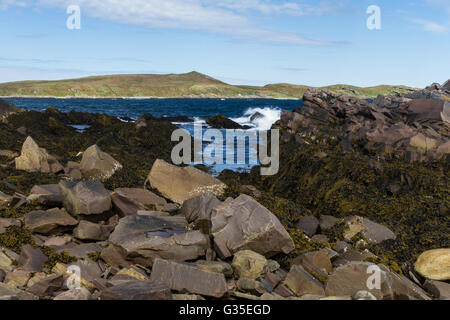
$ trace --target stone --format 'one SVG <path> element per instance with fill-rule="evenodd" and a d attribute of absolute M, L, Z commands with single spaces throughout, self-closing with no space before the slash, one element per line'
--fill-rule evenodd
<path fill-rule="evenodd" d="M 263 256 L 255 252 L 248 250 L 243 250 L 235 253 L 233 259 L 232 266 L 237 276 L 241 277 L 245 277 L 253 279 L 256 279 L 260 277 L 268 271 L 268 264 L 267 259 Z"/>
<path fill-rule="evenodd" d="M 119 190 L 116 190 L 115 192 L 111 194 L 111 198 L 112 202 L 114 205 L 119 211 L 119 215 L 122 217 L 132 215 L 136 215 L 138 212 L 146 209 L 144 205 L 133 199 L 127 196 L 126 194 Z"/>
<path fill-rule="evenodd" d="M 35 141 L 29 136 L 25 141 L 22 147 L 21 155 L 15 159 L 16 169 L 31 172 L 54 173 L 60 172 L 64 170 L 63 166 L 57 161 L 55 157 L 49 155 L 45 149 L 39 147 Z"/>
<path fill-rule="evenodd" d="M 438 142 L 434 139 L 427 137 L 421 133 L 419 133 L 411 138 L 409 144 L 412 147 L 416 149 L 421 153 L 426 153 L 430 151 L 436 147 L 437 143 Z"/>
<path fill-rule="evenodd" d="M 430 280 L 434 280 L 443 281 L 450 280 L 450 248 L 443 248 L 441 249 L 430 250 L 421 254 L 417 260 L 415 264 L 415 269 L 419 274 L 425 278 Z"/>
<path fill-rule="evenodd" d="M 109 238 L 110 234 L 114 228 L 110 226 L 97 224 L 87 221 L 82 220 L 78 225 L 73 232 L 73 236 L 78 239 L 82 240 L 101 241 L 107 240 Z"/>
<path fill-rule="evenodd" d="M 366 218 L 361 217 L 357 216 L 351 216 L 344 219 L 348 229 L 344 233 L 344 237 L 348 242 L 356 235 L 361 232 L 364 237 L 370 242 L 378 244 L 386 240 L 395 240 L 396 238 L 395 234 L 391 230 L 386 227 L 372 221 Z"/>
<path fill-rule="evenodd" d="M 329 230 L 330 229 L 339 222 L 339 219 L 332 216 L 326 215 L 321 215 L 320 218 L 320 229 L 323 231 Z"/>
<path fill-rule="evenodd" d="M 133 257 L 134 262 L 147 266 L 152 265 L 153 260 L 157 257 L 179 261 L 193 260 L 205 255 L 207 248 L 209 248 L 209 238 L 205 235 L 198 231 L 185 231 L 185 225 L 179 223 L 180 219 L 176 217 L 156 217 L 144 215 L 135 215 L 122 218 L 109 239 L 110 242 L 124 249 L 127 259 Z"/>
<path fill-rule="evenodd" d="M 18 287 L 26 287 L 27 284 L 31 276 L 31 272 L 25 270 L 17 269 L 13 271 L 8 273 L 7 273 L 3 282 L 11 286 Z"/>
<path fill-rule="evenodd" d="M 0 218 L 0 228 L 7 228 L 13 226 L 21 227 L 22 223 L 21 220 L 17 219 L 9 218 Z"/>
<path fill-rule="evenodd" d="M 426 280 L 423 286 L 425 289 L 437 299 L 442 300 L 450 300 L 450 284 L 445 282 L 430 280 Z"/>
<path fill-rule="evenodd" d="M 311 237 L 316 234 L 317 230 L 319 226 L 319 220 L 313 216 L 306 216 L 301 218 L 297 224 L 296 227 L 302 231 L 309 237 Z"/>
<path fill-rule="evenodd" d="M 70 235 L 65 235 L 63 236 L 54 236 L 49 238 L 44 241 L 44 246 L 53 247 L 58 247 L 63 246 L 71 242 L 72 238 Z"/>
<path fill-rule="evenodd" d="M 22 269 L 27 271 L 38 272 L 42 271 L 44 263 L 49 259 L 45 256 L 40 249 L 31 247 L 31 245 L 27 244 L 22 247 L 20 256 L 18 260 L 18 266 Z"/>
<path fill-rule="evenodd" d="M 1 301 L 2 297 L 11 296 L 10 300 L 38 300 L 38 297 L 34 295 L 23 290 L 21 290 L 12 286 L 10 286 L 4 283 L 0 283 L 0 299 Z"/>
<path fill-rule="evenodd" d="M 156 259 L 153 266 L 150 281 L 164 284 L 172 290 L 180 292 L 185 292 L 218 298 L 223 297 L 228 291 L 226 280 L 223 274 L 214 272 L 206 271 L 199 268 L 192 264 L 182 263 L 160 259 Z"/>
<path fill-rule="evenodd" d="M 261 282 L 255 280 L 255 279 L 244 277 L 240 277 L 236 284 L 238 290 L 243 292 L 247 292 L 254 295 L 261 295 L 266 292 L 266 291 Z"/>
<path fill-rule="evenodd" d="M 169 289 L 166 285 L 149 281 L 129 281 L 106 289 L 101 292 L 100 296 L 100 300 L 172 300 L 172 295 Z"/>
<path fill-rule="evenodd" d="M 244 185 L 240 186 L 240 192 L 248 195 L 256 199 L 260 199 L 262 197 L 262 193 L 255 187 L 251 185 Z"/>
<path fill-rule="evenodd" d="M 17 152 L 8 150 L 0 150 L 0 157 L 3 157 L 9 159 L 13 159 L 19 156 L 19 154 Z"/>
<path fill-rule="evenodd" d="M 216 114 L 215 116 L 209 117 L 205 119 L 206 123 L 213 128 L 218 129 L 242 129 L 247 128 L 242 126 L 234 121 L 220 114 Z"/>
<path fill-rule="evenodd" d="M 45 297 L 53 295 L 54 292 L 59 290 L 63 285 L 64 279 L 63 275 L 51 275 L 38 282 L 29 288 L 28 291 L 29 292 L 40 297 Z"/>
<path fill-rule="evenodd" d="M 3 252 L 2 251 L 0 247 L 0 269 L 2 269 L 5 271 L 12 271 L 13 267 L 13 261 L 8 255 Z"/>
<path fill-rule="evenodd" d="M 51 207 L 52 206 L 57 207 L 61 206 L 62 202 L 62 198 L 60 190 L 57 184 L 52 184 L 48 185 L 36 185 L 31 189 L 30 194 L 28 198 L 29 201 L 37 200 L 39 204 Z"/>
<path fill-rule="evenodd" d="M 6 272 L 2 269 L 0 269 L 0 282 L 3 282 L 5 278 L 6 274 Z"/>
<path fill-rule="evenodd" d="M 132 199 L 146 207 L 154 206 L 156 210 L 161 210 L 167 205 L 167 201 L 163 198 L 159 196 L 148 190 L 139 188 L 119 188 L 114 190 L 114 192 L 119 192 L 129 198 Z"/>
<path fill-rule="evenodd" d="M 12 196 L 10 196 L 0 191 L 0 207 L 4 207 L 8 206 L 12 199 Z"/>
<path fill-rule="evenodd" d="M 83 175 L 87 179 L 97 179 L 103 181 L 108 179 L 118 170 L 122 168 L 122 165 L 116 160 L 108 154 L 102 151 L 97 145 L 93 145 L 84 151 L 80 165 L 80 169 Z"/>
<path fill-rule="evenodd" d="M 233 269 L 231 265 L 225 262 L 219 261 L 214 261 L 196 260 L 195 265 L 199 268 L 203 270 L 220 273 L 224 274 L 227 277 L 231 277 L 233 274 Z"/>
<path fill-rule="evenodd" d="M 129 265 L 131 263 L 125 260 L 127 254 L 126 250 L 119 246 L 113 245 L 115 244 L 111 244 L 105 248 L 101 251 L 101 257 L 108 265 L 116 267 L 125 267 Z"/>
<path fill-rule="evenodd" d="M 194 223 L 196 227 L 201 230 L 206 234 L 210 234 L 211 224 L 211 218 L 212 210 L 216 207 L 222 203 L 211 193 L 207 192 L 193 198 L 186 200 L 183 204 L 179 213 L 185 216 L 188 223 Z"/>
<path fill-rule="evenodd" d="M 61 293 L 56 296 L 53 300 L 62 301 L 68 301 L 75 300 L 84 301 L 91 300 L 91 294 L 89 290 L 83 287 L 82 287 L 78 289 L 77 288 L 66 291 Z"/>
<path fill-rule="evenodd" d="M 25 228 L 29 230 L 34 233 L 48 234 L 54 231 L 60 231 L 74 226 L 78 224 L 78 221 L 68 214 L 65 209 L 54 208 L 46 211 L 32 211 L 26 214 L 24 220 Z"/>
<path fill-rule="evenodd" d="M 328 254 L 326 251 L 315 251 L 313 252 L 309 252 L 301 255 L 293 260 L 292 264 L 302 265 L 305 270 L 313 275 L 319 276 L 327 278 L 329 273 L 333 270 L 332 264 Z"/>
<path fill-rule="evenodd" d="M 312 294 L 324 296 L 325 294 L 325 290 L 324 285 L 315 278 L 310 274 L 302 267 L 298 265 L 293 265 L 290 270 L 286 278 L 283 283 L 285 285 L 290 289 L 298 296 L 302 296 L 306 294 Z"/>
<path fill-rule="evenodd" d="M 212 234 L 214 238 L 214 242 L 219 255 L 223 258 L 229 257 L 235 252 L 248 249 L 268 257 L 281 253 L 289 254 L 294 248 L 294 244 L 288 233 L 281 224 L 279 220 L 267 209 L 252 198 L 246 195 L 242 195 L 235 199 L 227 201 L 212 210 Z"/>
<path fill-rule="evenodd" d="M 96 243 L 84 243 L 80 244 L 70 243 L 66 245 L 58 247 L 57 250 L 58 253 L 62 253 L 65 252 L 71 256 L 80 259 L 84 258 L 84 260 L 88 258 L 90 253 L 94 253 L 101 252 L 103 248 L 100 244 Z"/>
<path fill-rule="evenodd" d="M 181 205 L 184 201 L 206 192 L 210 192 L 219 197 L 223 192 L 226 186 L 225 184 L 204 172 L 192 167 L 178 167 L 170 164 L 162 160 L 158 159 L 155 162 L 147 178 L 146 185 L 149 184 L 150 187 L 157 190 L 165 197 Z"/>
<path fill-rule="evenodd" d="M 100 214 L 110 210 L 112 206 L 110 194 L 104 187 L 102 183 L 97 180 L 91 180 L 87 181 L 76 182 L 70 181 L 62 181 L 58 184 L 61 191 L 64 206 L 69 213 L 76 216 L 79 215 L 91 215 Z"/>
<path fill-rule="evenodd" d="M 377 299 L 374 295 L 367 291 L 363 290 L 360 290 L 362 291 L 358 291 L 353 297 L 353 300 L 377 300 Z"/>

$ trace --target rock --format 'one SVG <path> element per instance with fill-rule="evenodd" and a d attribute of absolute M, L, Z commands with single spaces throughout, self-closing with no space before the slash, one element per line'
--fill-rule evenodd
<path fill-rule="evenodd" d="M 0 191 L 0 208 L 8 206 L 12 199 L 12 196 L 10 196 Z"/>
<path fill-rule="evenodd" d="M 268 271 L 268 263 L 265 257 L 255 252 L 248 250 L 243 250 L 235 253 L 233 259 L 232 266 L 237 276 L 241 277 L 245 277 L 253 279 L 257 279 Z"/>
<path fill-rule="evenodd" d="M 73 233 L 74 237 L 81 240 L 102 241 L 109 239 L 110 234 L 114 228 L 110 226 L 97 224 L 86 221 L 80 221 L 79 225 L 75 228 Z"/>
<path fill-rule="evenodd" d="M 27 284 L 31 276 L 31 272 L 19 269 L 17 269 L 13 271 L 6 274 L 4 281 L 7 284 L 14 287 L 26 287 Z"/>
<path fill-rule="evenodd" d="M 326 279 L 328 275 L 333 269 L 331 261 L 326 251 L 315 251 L 313 252 L 309 252 L 301 255 L 293 260 L 292 264 L 302 265 L 305 270 L 313 275 L 317 277 L 320 276 Z"/>
<path fill-rule="evenodd" d="M 20 108 L 11 103 L 8 102 L 2 99 L 0 99 L 0 120 L 4 119 L 11 114 L 23 111 L 24 110 Z"/>
<path fill-rule="evenodd" d="M 69 255 L 76 258 L 81 259 L 83 258 L 86 259 L 89 257 L 89 253 L 94 253 L 101 252 L 103 248 L 100 244 L 96 243 L 87 243 L 79 244 L 69 243 L 68 245 L 62 246 L 57 248 L 57 252 L 60 253 L 66 252 Z"/>
<path fill-rule="evenodd" d="M 155 162 L 148 176 L 146 184 L 148 182 L 151 188 L 156 189 L 165 197 L 176 203 L 181 204 L 186 200 L 206 192 L 210 192 L 217 196 L 222 194 L 226 186 L 225 184 L 209 175 L 193 167 L 180 167 L 174 166 L 162 160 L 157 159 Z"/>
<path fill-rule="evenodd" d="M 431 280 L 438 280 L 443 281 L 450 280 L 450 249 L 446 248 L 440 249 L 430 250 L 425 252 L 420 255 L 415 265 L 415 270 L 421 275 L 425 278 Z"/>
<path fill-rule="evenodd" d="M 244 277 L 240 277 L 236 284 L 237 288 L 241 291 L 243 292 L 247 292 L 254 295 L 259 295 L 257 296 L 264 294 L 266 291 L 261 282 L 255 280 L 255 279 Z"/>
<path fill-rule="evenodd" d="M 377 299 L 374 295 L 367 291 L 363 290 L 360 290 L 362 291 L 358 291 L 353 297 L 353 300 L 377 300 Z"/>
<path fill-rule="evenodd" d="M 255 187 L 251 185 L 244 185 L 240 186 L 240 192 L 248 195 L 256 199 L 260 199 L 262 197 L 262 193 Z"/>
<path fill-rule="evenodd" d="M 49 259 L 45 256 L 39 248 L 34 249 L 31 245 L 27 244 L 22 247 L 20 256 L 18 260 L 18 266 L 24 270 L 28 271 L 37 272 L 42 271 L 44 263 Z"/>
<path fill-rule="evenodd" d="M 386 272 L 388 276 L 388 282 L 386 287 L 382 287 L 384 294 L 385 299 L 394 300 L 430 300 L 430 298 L 423 289 L 407 278 L 403 275 L 399 275 L 391 270 L 387 267 L 383 265 L 379 265 L 382 271 Z"/>
<path fill-rule="evenodd" d="M 12 271 L 13 267 L 13 260 L 7 255 L 3 252 L 2 251 L 0 247 L 0 269 L 1 269 L 5 271 Z"/>
<path fill-rule="evenodd" d="M 72 238 L 70 235 L 66 235 L 62 236 L 54 236 L 49 238 L 44 241 L 44 246 L 53 247 L 58 247 L 63 246 L 70 242 L 71 242 Z"/>
<path fill-rule="evenodd" d="M 324 285 L 307 272 L 302 267 L 298 265 L 291 266 L 291 268 L 286 278 L 283 283 L 290 289 L 298 296 L 302 296 L 306 294 L 312 294 L 324 296 L 325 294 Z"/>
<path fill-rule="evenodd" d="M 11 226 L 14 226 L 21 227 L 22 223 L 21 220 L 17 219 L 9 218 L 0 218 L 0 228 L 7 228 Z"/>
<path fill-rule="evenodd" d="M 63 229 L 68 229 L 65 227 L 72 227 L 78 224 L 78 221 L 71 216 L 63 209 L 54 208 L 46 211 L 32 211 L 26 214 L 24 220 L 25 227 L 32 232 L 35 233 L 49 234 L 53 231 L 60 231 Z"/>
<path fill-rule="evenodd" d="M 286 254 L 290 252 L 294 249 L 294 244 L 288 233 L 284 228 L 279 221 L 271 212 L 247 195 L 242 195 L 233 200 L 227 201 L 212 210 L 212 232 L 216 249 L 221 257 L 226 258 L 238 251 L 248 249 L 263 255 L 269 257 L 281 252 Z"/>
<path fill-rule="evenodd" d="M 172 295 L 169 289 L 166 285 L 161 284 L 150 281 L 129 281 L 124 283 L 107 289 L 102 291 L 100 295 L 100 300 L 172 300 Z"/>
<path fill-rule="evenodd" d="M 215 116 L 207 118 L 205 120 L 208 125 L 215 129 L 240 129 L 249 128 L 247 127 L 241 126 L 241 125 L 226 117 L 220 114 L 216 114 Z"/>
<path fill-rule="evenodd" d="M 343 219 L 348 228 L 344 233 L 344 238 L 348 241 L 352 239 L 355 235 L 361 232 L 364 237 L 370 242 L 376 243 L 380 243 L 386 240 L 396 239 L 395 234 L 389 229 L 366 218 L 361 217 L 357 216 L 353 216 Z"/>
<path fill-rule="evenodd" d="M 88 179 L 97 179 L 103 181 L 108 179 L 118 170 L 122 168 L 121 164 L 108 154 L 100 150 L 100 149 L 97 145 L 93 145 L 87 149 L 83 154 L 82 159 L 80 165 L 80 169 L 84 177 Z"/>
<path fill-rule="evenodd" d="M 311 237 L 316 234 L 317 230 L 319 226 L 319 220 L 313 216 L 306 216 L 301 218 L 300 218 L 299 222 L 298 222 L 296 227 L 302 231 L 309 237 Z"/>
<path fill-rule="evenodd" d="M 166 200 L 163 198 L 158 196 L 149 190 L 137 188 L 119 188 L 114 190 L 115 193 L 119 192 L 126 197 L 136 201 L 146 207 L 150 207 L 154 206 L 154 209 L 158 210 L 162 210 L 167 204 Z"/>
<path fill-rule="evenodd" d="M 63 285 L 64 280 L 63 275 L 51 275 L 38 282 L 28 289 L 28 292 L 40 297 L 45 297 L 53 295 L 54 292 L 59 290 Z"/>
<path fill-rule="evenodd" d="M 69 301 L 70 300 L 81 300 L 79 301 L 86 300 L 91 300 L 91 293 L 85 288 L 82 287 L 78 289 L 72 289 L 64 292 L 57 295 L 53 300 Z"/>
<path fill-rule="evenodd" d="M 160 259 L 156 259 L 153 266 L 150 281 L 164 284 L 172 290 L 197 294 L 218 298 L 223 297 L 227 292 L 227 284 L 224 275 L 220 273 L 205 271 L 193 265 L 185 263 L 180 263 L 172 261 L 168 261 Z"/>
<path fill-rule="evenodd" d="M 193 260 L 199 257 L 204 256 L 209 245 L 209 238 L 205 235 L 198 231 L 185 231 L 185 225 L 179 223 L 180 220 L 175 217 L 159 217 L 135 215 L 120 219 L 119 224 L 109 238 L 110 242 L 124 249 L 128 258 L 133 257 L 133 261 L 146 265 L 151 265 L 154 259 L 158 257 L 180 261 Z"/>
<path fill-rule="evenodd" d="M 57 161 L 55 157 L 49 155 L 45 149 L 39 147 L 34 140 L 29 136 L 24 143 L 22 149 L 20 157 L 15 159 L 16 169 L 31 172 L 53 173 L 57 173 L 64 170 L 63 166 Z"/>
<path fill-rule="evenodd" d="M 128 197 L 127 195 L 122 192 L 116 190 L 115 192 L 111 194 L 111 198 L 114 205 L 119 211 L 119 215 L 122 217 L 132 215 L 136 215 L 138 212 L 146 209 L 144 205 L 133 199 Z"/>
<path fill-rule="evenodd" d="M 176 301 L 189 301 L 187 300 L 194 301 L 202 301 L 206 300 L 202 297 L 198 295 L 184 294 L 173 294 L 172 297 L 173 300 Z"/>
<path fill-rule="evenodd" d="M 19 156 L 20 155 L 16 152 L 8 150 L 0 150 L 0 157 L 3 157 L 9 159 L 13 159 Z"/>
<path fill-rule="evenodd" d="M 196 228 L 202 230 L 203 233 L 208 234 L 210 233 L 211 225 L 211 218 L 212 210 L 216 207 L 222 203 L 211 193 L 207 192 L 185 201 L 184 202 L 179 213 L 185 216 L 188 223 L 194 223 Z"/>
<path fill-rule="evenodd" d="M 450 284 L 445 282 L 430 280 L 426 280 L 423 287 L 437 299 L 442 300 L 450 300 Z"/>
<path fill-rule="evenodd" d="M 225 262 L 219 261 L 213 261 L 197 260 L 195 263 L 196 266 L 201 269 L 204 270 L 212 272 L 222 273 L 223 274 L 227 277 L 231 277 L 233 274 L 233 269 L 231 265 Z"/>
<path fill-rule="evenodd" d="M 0 283 L 0 299 L 1 301 L 2 297 L 10 296 L 12 298 L 9 300 L 38 300 L 38 297 L 32 294 L 27 292 L 8 285 L 3 283 Z"/>
<path fill-rule="evenodd" d="M 419 133 L 411 138 L 409 143 L 411 147 L 417 150 L 421 153 L 423 154 L 428 152 L 436 148 L 438 142 L 434 139 L 427 137 L 421 133 Z"/>
<path fill-rule="evenodd" d="M 0 283 L 4 281 L 6 274 L 6 272 L 2 269 L 0 269 Z"/>
<path fill-rule="evenodd" d="M 38 204 L 50 207 L 60 207 L 62 204 L 62 198 L 61 193 L 57 184 L 53 184 L 49 185 L 36 185 L 32 188 L 29 196 L 27 201 L 32 201 L 36 200 Z"/>
<path fill-rule="evenodd" d="M 58 184 L 61 191 L 64 206 L 69 213 L 76 216 L 81 214 L 84 215 L 89 215 L 100 214 L 111 209 L 111 198 L 109 192 L 104 187 L 102 183 L 97 180 L 90 180 L 88 181 L 75 182 L 71 181 L 62 181 Z"/>
<path fill-rule="evenodd" d="M 339 219 L 332 216 L 326 215 L 321 215 L 320 218 L 320 229 L 323 231 L 329 230 L 339 222 Z"/>
<path fill-rule="evenodd" d="M 441 100 L 431 99 L 413 99 L 408 103 L 407 110 L 409 114 L 408 117 L 408 122 L 411 123 L 420 121 L 427 120 L 443 121 L 442 115 L 444 110 L 445 101 Z"/>
<path fill-rule="evenodd" d="M 127 266 L 131 263 L 125 260 L 127 254 L 126 250 L 119 246 L 113 245 L 115 244 L 111 244 L 105 248 L 101 251 L 101 257 L 108 265 L 116 267 L 125 267 Z"/>

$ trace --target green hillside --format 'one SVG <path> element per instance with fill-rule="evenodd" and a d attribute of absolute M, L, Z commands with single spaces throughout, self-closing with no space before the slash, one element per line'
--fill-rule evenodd
<path fill-rule="evenodd" d="M 63 97 L 156 97 L 160 98 L 179 97 L 218 98 L 247 97 L 272 98 L 301 98 L 309 86 L 286 84 L 273 84 L 262 87 L 250 86 L 237 86 L 228 84 L 197 72 L 192 72 L 184 74 L 177 74 L 159 75 L 151 74 L 96 76 L 83 78 L 54 81 L 27 81 L 4 83 L 0 83 L 0 96 L 40 96 Z M 361 97 L 373 97 L 379 94 L 391 94 L 397 92 L 404 92 L 412 89 L 401 86 L 382 86 L 367 88 L 362 88 L 345 85 L 333 85 L 325 88 L 338 92 Z"/>

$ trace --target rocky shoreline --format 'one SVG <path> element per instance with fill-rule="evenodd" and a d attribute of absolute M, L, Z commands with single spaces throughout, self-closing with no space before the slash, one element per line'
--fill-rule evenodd
<path fill-rule="evenodd" d="M 267 300 L 450 300 L 450 229 L 449 225 L 450 173 L 450 87 L 435 85 L 407 95 L 378 98 L 372 102 L 310 88 L 305 94 L 303 107 L 292 112 L 286 111 L 273 127 L 281 130 L 280 171 L 276 176 L 261 177 L 257 166 L 249 173 L 224 172 L 217 178 L 193 167 L 177 167 L 170 164 L 171 134 L 176 127 L 169 122 L 146 115 L 134 123 L 99 114 L 63 113 L 51 108 L 43 112 L 18 112 L 0 103 L 0 274 L 0 300 L 197 300 L 212 299 Z M 89 125 L 85 131 L 79 132 L 70 125 Z M 369 285 L 374 275 L 379 285 Z M 79 280 L 71 272 L 79 272 Z"/>

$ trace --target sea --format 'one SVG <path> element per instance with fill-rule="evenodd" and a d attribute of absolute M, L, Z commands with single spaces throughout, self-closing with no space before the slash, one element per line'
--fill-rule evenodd
<path fill-rule="evenodd" d="M 6 100 L 25 110 L 43 111 L 51 107 L 55 108 L 63 112 L 77 111 L 79 112 L 108 114 L 115 117 L 136 120 L 144 113 L 150 114 L 158 118 L 165 117 L 185 116 L 190 118 L 193 122 L 174 122 L 174 124 L 194 135 L 194 124 L 202 126 L 204 131 L 208 129 L 205 119 L 217 114 L 221 114 L 242 125 L 248 126 L 253 131 L 268 131 L 274 123 L 279 120 L 283 110 L 291 110 L 301 107 L 302 100 L 254 99 L 163 99 L 125 98 L 6 98 Z M 209 166 L 213 175 L 218 175 L 221 171 L 228 169 L 241 172 L 250 170 L 253 166 L 260 163 L 251 161 L 251 155 L 255 155 L 256 151 L 247 140 L 245 147 L 245 162 L 233 163 L 223 163 L 215 164 L 199 162 L 193 162 L 192 165 L 201 163 Z M 203 151 L 213 140 L 203 140 Z M 80 125 L 75 127 L 81 132 L 87 127 Z M 224 142 L 224 156 L 226 155 L 227 147 Z M 225 138 L 226 132 L 221 130 Z M 259 115 L 251 119 L 255 114 Z M 236 149 L 236 154 L 240 150 Z"/>

